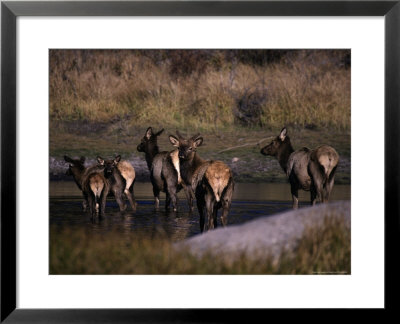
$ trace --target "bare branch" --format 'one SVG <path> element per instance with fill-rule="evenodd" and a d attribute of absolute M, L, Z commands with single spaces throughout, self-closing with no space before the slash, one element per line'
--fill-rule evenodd
<path fill-rule="evenodd" d="M 270 136 L 265 138 L 264 138 L 258 141 L 259 142 L 252 143 L 248 143 L 240 145 L 227 148 L 222 150 L 216 153 L 219 153 L 217 154 L 224 152 L 232 150 L 243 147 L 250 146 L 259 146 L 262 142 L 271 138 L 276 137 L 274 136 Z"/>

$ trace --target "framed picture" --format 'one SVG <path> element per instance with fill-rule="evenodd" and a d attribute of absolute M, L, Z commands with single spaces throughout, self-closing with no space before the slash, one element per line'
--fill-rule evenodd
<path fill-rule="evenodd" d="M 7 2 L 2 2 L 2 75 L 1 134 L 2 141 L 1 256 L 1 319 L 10 322 L 33 321 L 67 322 L 190 321 L 230 321 L 239 312 L 256 314 L 270 308 L 332 307 L 393 308 L 393 301 L 389 296 L 398 282 L 388 261 L 398 243 L 398 156 L 398 110 L 399 4 L 395 1 L 243 2 L 239 1 L 81 2 Z M 311 202 L 327 200 L 331 191 L 318 191 L 320 165 L 324 165 L 318 153 L 328 157 L 325 188 L 333 188 L 331 200 L 349 200 L 353 202 L 316 206 L 345 208 L 346 221 L 339 237 L 348 243 L 343 263 L 330 272 L 314 260 L 308 269 L 287 254 L 274 261 L 255 263 L 245 258 L 233 272 L 230 262 L 211 255 L 212 262 L 194 262 L 195 267 L 177 266 L 183 259 L 171 259 L 160 237 L 179 248 L 181 240 L 196 236 L 194 246 L 207 246 L 221 225 L 237 225 L 300 205 L 299 212 L 288 212 L 286 218 L 310 220 L 312 212 L 302 212 L 310 197 L 296 194 L 298 189 L 311 190 Z M 311 174 L 309 187 L 300 184 L 295 153 L 308 158 L 307 174 Z M 279 143 L 287 143 L 290 135 L 295 150 L 285 162 L 272 149 Z M 166 155 L 160 159 L 160 177 L 164 183 L 157 192 L 157 153 L 148 141 L 157 138 Z M 193 155 L 203 166 L 193 170 L 193 179 L 183 167 Z M 275 221 L 264 224 L 270 240 L 288 224 L 274 230 Z M 202 210 L 210 216 L 214 214 L 219 207 L 221 219 L 199 218 Z M 355 300 L 368 279 L 371 293 Z M 247 230 L 250 236 L 262 232 L 260 222 Z M 266 276 L 272 274 L 319 274 L 310 276 Z M 347 287 L 348 291 L 338 303 L 336 296 Z M 283 288 L 291 293 L 289 298 L 277 294 Z M 309 234 L 315 247 L 318 230 Z M 210 290 L 217 303 L 206 297 Z M 366 249 L 374 262 L 367 262 Z M 259 291 L 269 287 L 270 295 Z M 134 255 L 133 250 L 149 251 Z M 220 244 L 226 252 L 230 245 Z M 315 149 L 322 142 L 329 145 Z M 285 183 L 287 173 L 291 186 Z"/>

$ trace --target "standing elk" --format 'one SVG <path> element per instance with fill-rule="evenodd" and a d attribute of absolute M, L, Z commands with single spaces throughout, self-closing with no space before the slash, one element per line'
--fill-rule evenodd
<path fill-rule="evenodd" d="M 110 190 L 113 194 L 118 204 L 121 211 L 126 210 L 126 205 L 123 198 L 124 193 L 134 211 L 135 211 L 137 204 L 134 198 L 133 187 L 135 179 L 135 172 L 133 166 L 127 161 L 121 161 L 121 156 L 119 155 L 112 160 L 105 160 L 98 156 L 97 159 L 99 168 L 104 168 L 104 175 L 110 186 Z"/>
<path fill-rule="evenodd" d="M 94 217 L 97 213 L 97 215 L 104 216 L 105 212 L 106 202 L 107 196 L 109 192 L 109 186 L 108 182 L 105 178 L 102 173 L 96 173 L 98 172 L 89 174 L 83 183 L 83 192 L 86 193 L 91 216 Z"/>
<path fill-rule="evenodd" d="M 89 175 L 93 173 L 103 173 L 105 168 L 99 164 L 95 164 L 89 167 L 85 167 L 85 157 L 81 157 L 80 159 L 73 159 L 65 155 L 64 160 L 69 163 L 69 167 L 65 175 L 72 175 L 76 184 L 83 194 L 84 198 L 82 205 L 85 212 L 88 205 L 88 196 L 84 189 L 84 183 Z M 135 179 L 135 172 L 133 166 L 127 161 L 121 161 L 117 165 L 118 170 L 123 178 L 124 179 L 120 181 L 125 181 L 123 192 L 127 192 L 132 195 L 132 200 L 134 200 L 133 195 L 133 187 Z M 134 202 L 135 207 L 132 207 L 135 211 L 136 207 L 136 202 Z M 124 206 L 124 203 L 119 207 Z M 128 198 L 129 199 L 128 194 L 126 194 Z"/>
<path fill-rule="evenodd" d="M 190 186 L 195 193 L 200 219 L 200 230 L 202 233 L 205 229 L 205 220 L 204 209 L 206 209 L 208 220 L 208 230 L 212 229 L 217 226 L 217 213 L 218 209 L 222 208 L 221 222 L 225 227 L 227 224 L 227 218 L 231 203 L 234 187 L 234 183 L 232 173 L 229 167 L 224 163 L 220 161 L 205 161 L 196 152 L 197 148 L 203 144 L 203 138 L 198 134 L 186 140 L 177 130 L 178 138 L 172 135 L 168 136 L 172 145 L 178 148 L 179 155 L 180 171 L 183 182 L 188 186 Z"/>
<path fill-rule="evenodd" d="M 339 156 L 335 149 L 327 145 L 322 145 L 313 150 L 304 147 L 296 151 L 292 147 L 289 136 L 287 136 L 287 129 L 283 128 L 278 136 L 268 145 L 261 149 L 261 154 L 266 155 L 273 156 L 277 158 L 280 165 L 288 177 L 291 187 L 291 191 L 293 202 L 293 209 L 298 209 L 298 190 L 302 189 L 311 193 L 311 204 L 315 205 L 317 199 L 322 202 L 327 202 L 334 184 L 334 177 L 337 166 L 339 162 Z"/>
<path fill-rule="evenodd" d="M 99 174 L 97 166 L 94 166 L 86 168 L 84 165 L 85 157 L 81 157 L 80 159 L 73 159 L 67 156 L 64 156 L 64 160 L 70 164 L 66 174 L 68 175 L 72 175 L 76 184 L 81 191 L 84 197 L 83 206 L 84 211 L 89 207 L 91 215 L 94 216 L 94 214 L 99 212 L 102 217 L 105 211 L 106 198 L 109 191 L 109 186 L 103 175 Z M 100 204 L 97 202 L 100 198 Z"/>
<path fill-rule="evenodd" d="M 150 172 L 150 177 L 153 188 L 153 192 L 155 201 L 155 208 L 159 210 L 159 196 L 161 191 L 166 193 L 166 200 L 165 207 L 167 210 L 172 201 L 173 210 L 177 211 L 177 194 L 183 187 L 188 201 L 189 209 L 193 211 L 193 193 L 190 186 L 186 186 L 183 182 L 181 178 L 179 165 L 178 150 L 174 150 L 170 152 L 166 151 L 160 152 L 157 142 L 158 136 L 160 136 L 164 130 L 154 133 L 151 126 L 149 127 L 137 148 L 138 152 L 144 152 L 148 168 Z"/>

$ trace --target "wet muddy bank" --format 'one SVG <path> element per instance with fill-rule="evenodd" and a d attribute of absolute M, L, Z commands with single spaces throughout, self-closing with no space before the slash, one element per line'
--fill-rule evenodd
<path fill-rule="evenodd" d="M 236 182 L 249 183 L 247 182 L 256 183 L 268 182 L 277 183 L 287 183 L 287 178 L 276 160 L 272 158 L 267 158 L 260 155 L 260 157 L 249 160 L 242 159 L 237 157 L 221 159 L 231 168 Z M 51 181 L 64 180 L 71 180 L 73 179 L 65 174 L 68 168 L 68 164 L 62 158 L 56 157 L 49 157 L 49 176 Z M 132 155 L 125 159 L 129 161 L 135 168 L 137 181 L 144 182 L 150 181 L 150 177 L 148 168 L 144 156 L 138 156 Z M 350 184 L 351 160 L 344 156 L 340 161 L 335 178 L 335 184 Z M 97 163 L 94 158 L 87 158 L 85 165 L 91 165 Z"/>

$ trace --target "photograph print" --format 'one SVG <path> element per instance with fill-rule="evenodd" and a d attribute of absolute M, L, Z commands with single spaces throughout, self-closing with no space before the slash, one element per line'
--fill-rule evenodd
<path fill-rule="evenodd" d="M 49 49 L 49 231 L 49 275 L 92 274 L 284 274 L 351 275 L 351 50 L 346 49 L 87 49 Z"/>

